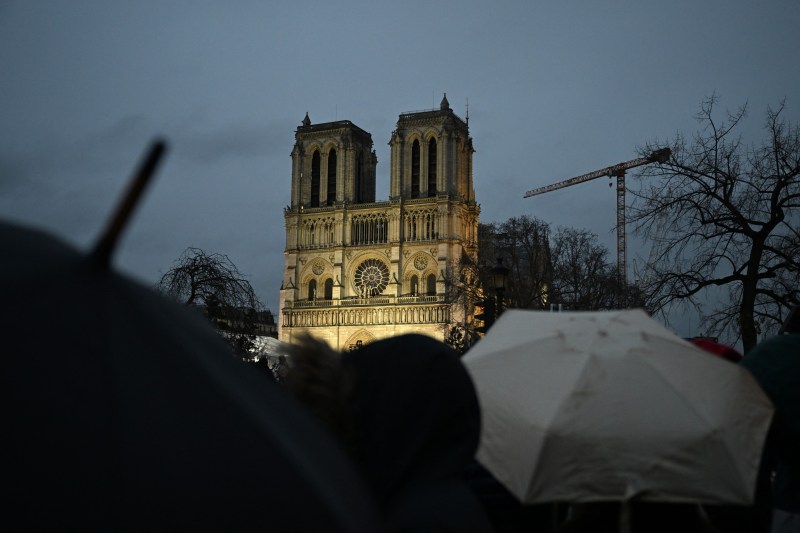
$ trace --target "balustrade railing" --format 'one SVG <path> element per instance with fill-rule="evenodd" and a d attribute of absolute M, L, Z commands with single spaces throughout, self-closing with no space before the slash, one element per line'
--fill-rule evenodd
<path fill-rule="evenodd" d="M 319 308 L 349 306 L 377 306 L 386 305 L 409 304 L 443 303 L 445 299 L 444 295 L 395 296 L 390 296 L 382 295 L 373 297 L 347 297 L 336 300 L 295 300 L 286 302 L 286 307 L 297 308 Z"/>
<path fill-rule="evenodd" d="M 304 308 L 308 307 L 313 308 L 318 308 L 331 307 L 335 305 L 333 300 L 329 300 L 321 299 L 319 300 L 315 299 L 313 300 L 298 300 L 291 302 L 293 307 L 300 308 Z"/>

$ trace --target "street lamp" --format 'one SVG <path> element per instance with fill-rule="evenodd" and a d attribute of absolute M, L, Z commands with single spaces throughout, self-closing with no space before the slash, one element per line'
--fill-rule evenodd
<path fill-rule="evenodd" d="M 503 261 L 502 257 L 497 257 L 497 265 L 491 269 L 493 284 L 497 298 L 496 315 L 499 316 L 503 312 L 504 306 L 504 300 L 503 302 L 505 288 L 509 272 L 509 269 L 503 265 Z"/>

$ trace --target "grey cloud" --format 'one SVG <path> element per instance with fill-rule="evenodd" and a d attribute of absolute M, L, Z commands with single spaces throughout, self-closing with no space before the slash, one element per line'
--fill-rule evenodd
<path fill-rule="evenodd" d="M 176 154 L 205 163 L 209 163 L 227 159 L 257 158 L 276 155 L 287 155 L 291 152 L 292 125 L 288 123 L 233 123 L 211 130 L 207 129 L 201 132 L 188 133 L 175 140 Z"/>

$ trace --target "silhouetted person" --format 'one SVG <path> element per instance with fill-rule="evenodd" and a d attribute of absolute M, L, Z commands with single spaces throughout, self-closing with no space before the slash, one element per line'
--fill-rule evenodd
<path fill-rule="evenodd" d="M 800 532 L 800 332 L 795 331 L 791 316 L 782 329 L 787 332 L 767 339 L 745 354 L 741 364 L 750 370 L 775 406 L 775 414 L 765 448 L 762 469 L 774 474 L 771 497 L 772 515 L 771 531 L 777 533 Z"/>
<path fill-rule="evenodd" d="M 485 514 L 464 480 L 464 470 L 473 458 L 478 446 L 480 434 L 480 412 L 474 386 L 457 353 L 443 343 L 422 335 L 410 334 L 377 341 L 344 356 L 344 364 L 353 374 L 353 393 L 352 397 L 354 450 L 366 476 L 386 514 L 388 530 L 416 532 L 437 531 L 484 532 L 492 530 Z"/>
<path fill-rule="evenodd" d="M 477 449 L 480 433 L 480 412 L 474 386 L 457 353 L 443 343 L 423 335 L 407 334 L 374 342 L 352 352 L 340 355 L 307 338 L 305 348 L 291 354 L 286 384 L 341 440 L 359 467 L 385 517 L 386 530 L 390 532 L 493 532 L 492 527 L 480 503 L 467 485 L 464 474 Z"/>
<path fill-rule="evenodd" d="M 554 530 L 557 533 L 619 533 L 620 513 L 621 506 L 619 502 L 588 502 L 569 505 L 567 516 L 563 524 Z"/>
<path fill-rule="evenodd" d="M 467 481 L 471 489 L 481 503 L 496 533 L 522 533 L 549 532 L 556 526 L 560 517 L 556 513 L 558 509 L 554 504 L 523 504 L 484 467 L 477 460 L 473 460 L 467 467 L 465 472 Z M 558 508 L 566 508 L 565 505 Z"/>
<path fill-rule="evenodd" d="M 700 505 L 692 503 L 642 502 L 633 502 L 630 507 L 630 521 L 632 533 L 719 533 L 719 530 L 712 526 Z"/>

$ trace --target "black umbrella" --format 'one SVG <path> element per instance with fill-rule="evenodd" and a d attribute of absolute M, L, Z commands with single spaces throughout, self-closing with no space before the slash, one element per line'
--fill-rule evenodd
<path fill-rule="evenodd" d="M 166 299 L 142 285 L 107 268 L 116 237 L 103 238 L 92 254 L 82 254 L 47 234 L 0 222 L 2 322 L 4 334 L 5 390 L 11 425 L 4 433 L 12 445 L 2 477 L 8 495 L 5 518 L 26 529 L 135 530 L 260 529 L 266 531 L 375 531 L 371 500 L 347 459 L 330 437 L 276 382 L 234 357 L 223 340 L 202 316 Z"/>

